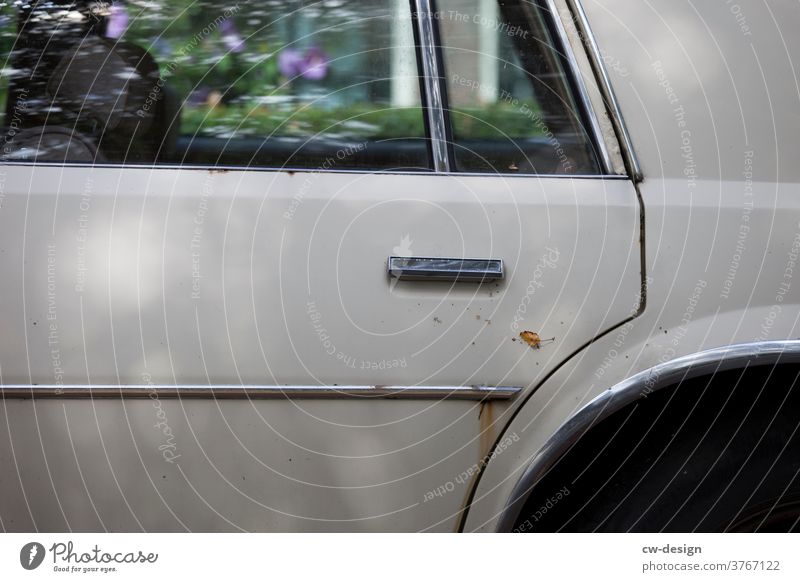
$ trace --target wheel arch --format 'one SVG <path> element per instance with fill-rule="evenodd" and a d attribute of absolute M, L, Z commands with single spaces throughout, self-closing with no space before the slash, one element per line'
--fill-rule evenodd
<path fill-rule="evenodd" d="M 511 532 L 518 517 L 535 486 L 570 448 L 591 429 L 613 414 L 641 400 L 652 393 L 698 377 L 713 376 L 719 372 L 763 366 L 800 363 L 800 340 L 784 340 L 735 344 L 706 350 L 661 363 L 618 383 L 593 399 L 573 415 L 556 430 L 539 450 L 515 485 L 498 521 L 497 530 L 501 532 Z"/>

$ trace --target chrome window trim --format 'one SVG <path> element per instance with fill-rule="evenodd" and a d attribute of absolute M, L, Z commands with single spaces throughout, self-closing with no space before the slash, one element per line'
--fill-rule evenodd
<path fill-rule="evenodd" d="M 648 389 L 647 394 L 660 390 L 675 383 L 711 373 L 747 367 L 779 364 L 800 363 L 800 340 L 777 341 L 745 343 L 710 349 L 678 358 L 647 369 L 615 385 L 592 400 L 572 416 L 553 434 L 536 454 L 512 491 L 498 522 L 497 532 L 510 532 L 532 489 L 561 456 L 567 452 L 590 428 L 624 407 L 644 397 L 643 386 Z"/>
<path fill-rule="evenodd" d="M 187 385 L 173 386 L 156 384 L 152 385 L 33 385 L 15 384 L 11 385 L 0 385 L 0 398 L 20 398 L 25 399 L 48 398 L 73 399 L 88 398 L 184 398 L 207 399 L 351 399 L 355 398 L 465 400 L 487 401 L 510 400 L 522 391 L 522 387 L 504 386 L 330 386 L 295 385 L 291 386 L 263 385 Z"/>
<path fill-rule="evenodd" d="M 436 47 L 436 24 L 434 20 L 434 12 L 431 0 L 413 0 L 413 5 L 416 17 L 415 21 L 418 33 L 423 82 L 425 88 L 423 100 L 427 115 L 434 172 L 451 172 L 451 163 L 448 145 L 448 136 L 442 73 Z"/>
<path fill-rule="evenodd" d="M 202 171 L 222 174 L 230 172 L 279 172 L 291 175 L 295 173 L 326 173 L 383 174 L 434 175 L 433 168 L 425 168 L 398 170 L 387 168 L 362 169 L 358 168 L 336 168 L 324 169 L 320 167 L 284 166 L 239 166 L 231 165 L 219 166 L 196 164 L 164 163 L 151 163 L 147 164 L 125 163 L 55 162 L 34 161 L 28 162 L 0 160 L 0 167 L 48 167 L 64 169 L 78 168 L 83 169 L 103 169 L 160 170 Z"/>
<path fill-rule="evenodd" d="M 437 173 L 429 169 L 409 170 L 375 169 L 328 169 L 295 167 L 287 168 L 260 166 L 256 167 L 236 166 L 187 166 L 164 164 L 107 164 L 40 162 L 0 162 L 0 167 L 47 167 L 65 170 L 73 168 L 80 169 L 119 170 L 118 169 L 171 171 L 198 171 L 225 174 L 231 172 L 264 172 L 292 174 L 308 173 L 374 175 L 442 177 L 442 176 L 459 177 L 491 177 L 537 179 L 584 179 L 627 180 L 628 176 L 620 174 L 529 174 L 502 172 L 493 173 L 448 171 Z"/>
<path fill-rule="evenodd" d="M 436 174 L 436 175 L 456 177 L 484 177 L 513 178 L 518 179 L 522 178 L 542 180 L 546 180 L 551 178 L 562 179 L 579 179 L 583 180 L 587 179 L 596 180 L 628 180 L 629 176 L 621 174 L 538 174 L 500 173 L 463 172 L 451 172 L 443 174 Z"/>
<path fill-rule="evenodd" d="M 598 86 L 606 103 L 606 107 L 616 131 L 623 155 L 632 178 L 637 182 L 642 181 L 643 177 L 638 158 L 633 147 L 632 141 L 623 117 L 619 103 L 595 37 L 591 28 L 581 0 L 566 0 L 571 11 L 575 18 L 575 23 L 598 81 Z"/>
<path fill-rule="evenodd" d="M 613 174 L 613 166 L 607 144 L 598 120 L 597 113 L 591 103 L 582 73 L 558 10 L 554 0 L 546 0 L 547 7 L 559 38 L 569 67 L 568 73 L 573 78 L 577 91 L 575 96 L 586 113 L 590 128 L 590 132 L 599 151 L 602 168 L 605 173 Z M 569 83 L 567 89 L 570 90 Z"/>

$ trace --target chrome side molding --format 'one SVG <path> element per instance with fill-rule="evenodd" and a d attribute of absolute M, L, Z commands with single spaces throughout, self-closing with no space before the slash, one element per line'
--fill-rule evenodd
<path fill-rule="evenodd" d="M 711 349 L 681 357 L 655 366 L 624 380 L 596 397 L 567 420 L 548 440 L 533 458 L 530 464 L 515 486 L 498 523 L 497 531 L 510 532 L 521 510 L 534 487 L 547 472 L 590 428 L 624 407 L 652 393 L 685 380 L 734 369 L 770 365 L 800 363 L 800 339 L 738 344 Z"/>
<path fill-rule="evenodd" d="M 390 256 L 388 260 L 388 276 L 401 280 L 463 282 L 485 282 L 503 279 L 504 275 L 503 261 L 499 259 L 469 259 L 447 258 L 413 257 L 402 257 Z"/>
<path fill-rule="evenodd" d="M 193 385 L 170 386 L 166 385 L 0 385 L 0 398 L 20 398 L 24 399 L 47 398 L 77 399 L 84 398 L 182 398 L 205 399 L 316 399 L 368 398 L 401 399 L 473 400 L 479 401 L 510 400 L 521 391 L 522 387 L 501 386 L 497 387 L 485 386 L 329 386 Z"/>

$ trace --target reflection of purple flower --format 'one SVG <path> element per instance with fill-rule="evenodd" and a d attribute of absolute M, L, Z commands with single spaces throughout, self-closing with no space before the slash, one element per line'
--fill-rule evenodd
<path fill-rule="evenodd" d="M 285 77 L 291 79 L 301 76 L 310 80 L 321 80 L 327 75 L 327 71 L 329 60 L 327 56 L 321 48 L 317 47 L 310 47 L 303 56 L 297 50 L 289 48 L 282 50 L 278 57 L 278 67 L 281 74 Z"/>
<path fill-rule="evenodd" d="M 129 23 L 129 18 L 127 12 L 124 7 L 119 6 L 115 4 L 111 6 L 110 14 L 107 25 L 106 36 L 110 38 L 120 38 L 127 28 Z"/>
<path fill-rule="evenodd" d="M 305 68 L 300 72 L 304 77 L 313 80 L 321 80 L 327 75 L 328 57 L 319 47 L 310 47 L 306 53 L 305 58 Z"/>
<path fill-rule="evenodd" d="M 223 40 L 226 46 L 231 52 L 240 53 L 244 48 L 244 42 L 239 34 L 234 22 L 230 17 L 221 23 L 220 27 L 220 31 L 223 37 Z"/>
<path fill-rule="evenodd" d="M 281 74 L 288 79 L 292 79 L 300 74 L 303 59 L 299 52 L 294 49 L 289 48 L 282 50 L 278 57 L 278 68 Z"/>

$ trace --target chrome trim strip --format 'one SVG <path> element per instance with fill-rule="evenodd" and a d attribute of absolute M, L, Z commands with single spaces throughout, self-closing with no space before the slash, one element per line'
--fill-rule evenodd
<path fill-rule="evenodd" d="M 711 349 L 681 357 L 655 366 L 626 379 L 596 397 L 565 422 L 548 440 L 535 456 L 515 486 L 498 523 L 498 531 L 511 531 L 517 518 L 533 488 L 559 458 L 593 426 L 624 407 L 654 392 L 679 382 L 701 376 L 738 368 L 789 363 L 800 363 L 800 340 L 745 343 Z"/>
<path fill-rule="evenodd" d="M 575 23 L 581 37 L 587 49 L 586 52 L 598 78 L 598 85 L 606 102 L 610 117 L 622 146 L 622 152 L 633 178 L 637 183 L 643 179 L 641 168 L 637 157 L 614 90 L 606 67 L 582 4 L 580 0 L 567 0 L 572 12 L 576 16 Z"/>
<path fill-rule="evenodd" d="M 580 179 L 603 180 L 629 180 L 628 176 L 620 174 L 540 174 L 502 173 L 458 172 L 459 173 L 451 172 L 453 173 L 440 174 L 446 176 L 458 176 L 459 178 L 468 177 L 475 177 L 479 176 L 484 177 L 513 178 L 522 178 L 544 180 L 551 178 L 562 179 Z"/>
<path fill-rule="evenodd" d="M 498 387 L 482 386 L 314 386 L 224 385 L 187 385 L 177 386 L 155 385 L 1 385 L 0 398 L 69 398 L 188 398 L 211 399 L 279 399 L 331 399 L 352 398 L 476 400 L 509 400 L 522 391 L 521 387 L 502 386 Z"/>
<path fill-rule="evenodd" d="M 440 176 L 475 177 L 479 176 L 485 178 L 490 177 L 534 179 L 547 179 L 554 178 L 558 179 L 627 180 L 627 176 L 616 174 L 540 174 L 510 173 L 458 172 L 436 173 L 430 170 L 347 169 L 292 168 L 270 167 L 224 166 L 164 165 L 143 164 L 139 165 L 71 163 L 48 162 L 6 163 L 0 161 L 0 167 L 28 167 L 34 169 L 38 167 L 58 168 L 62 170 L 74 168 L 81 169 L 116 170 L 124 169 L 137 170 L 165 170 L 200 171 L 224 174 L 231 172 L 280 172 L 291 175 L 305 173 L 374 175 L 409 176 L 422 176 L 427 177 Z"/>
<path fill-rule="evenodd" d="M 414 0 L 414 7 L 420 45 L 420 52 L 423 71 L 422 71 L 426 95 L 422 96 L 425 100 L 430 134 L 430 140 L 435 172 L 450 172 L 451 168 L 448 151 L 447 130 L 444 99 L 442 87 L 443 80 L 436 52 L 434 15 L 431 0 Z"/>
<path fill-rule="evenodd" d="M 577 84 L 577 91 L 580 102 L 587 114 L 592 134 L 599 149 L 603 169 L 606 173 L 613 174 L 613 166 L 609 152 L 596 112 L 589 97 L 582 73 L 557 8 L 553 0 L 546 0 L 546 4 L 556 28 L 557 33 L 560 38 L 569 67 L 571 75 Z"/>

